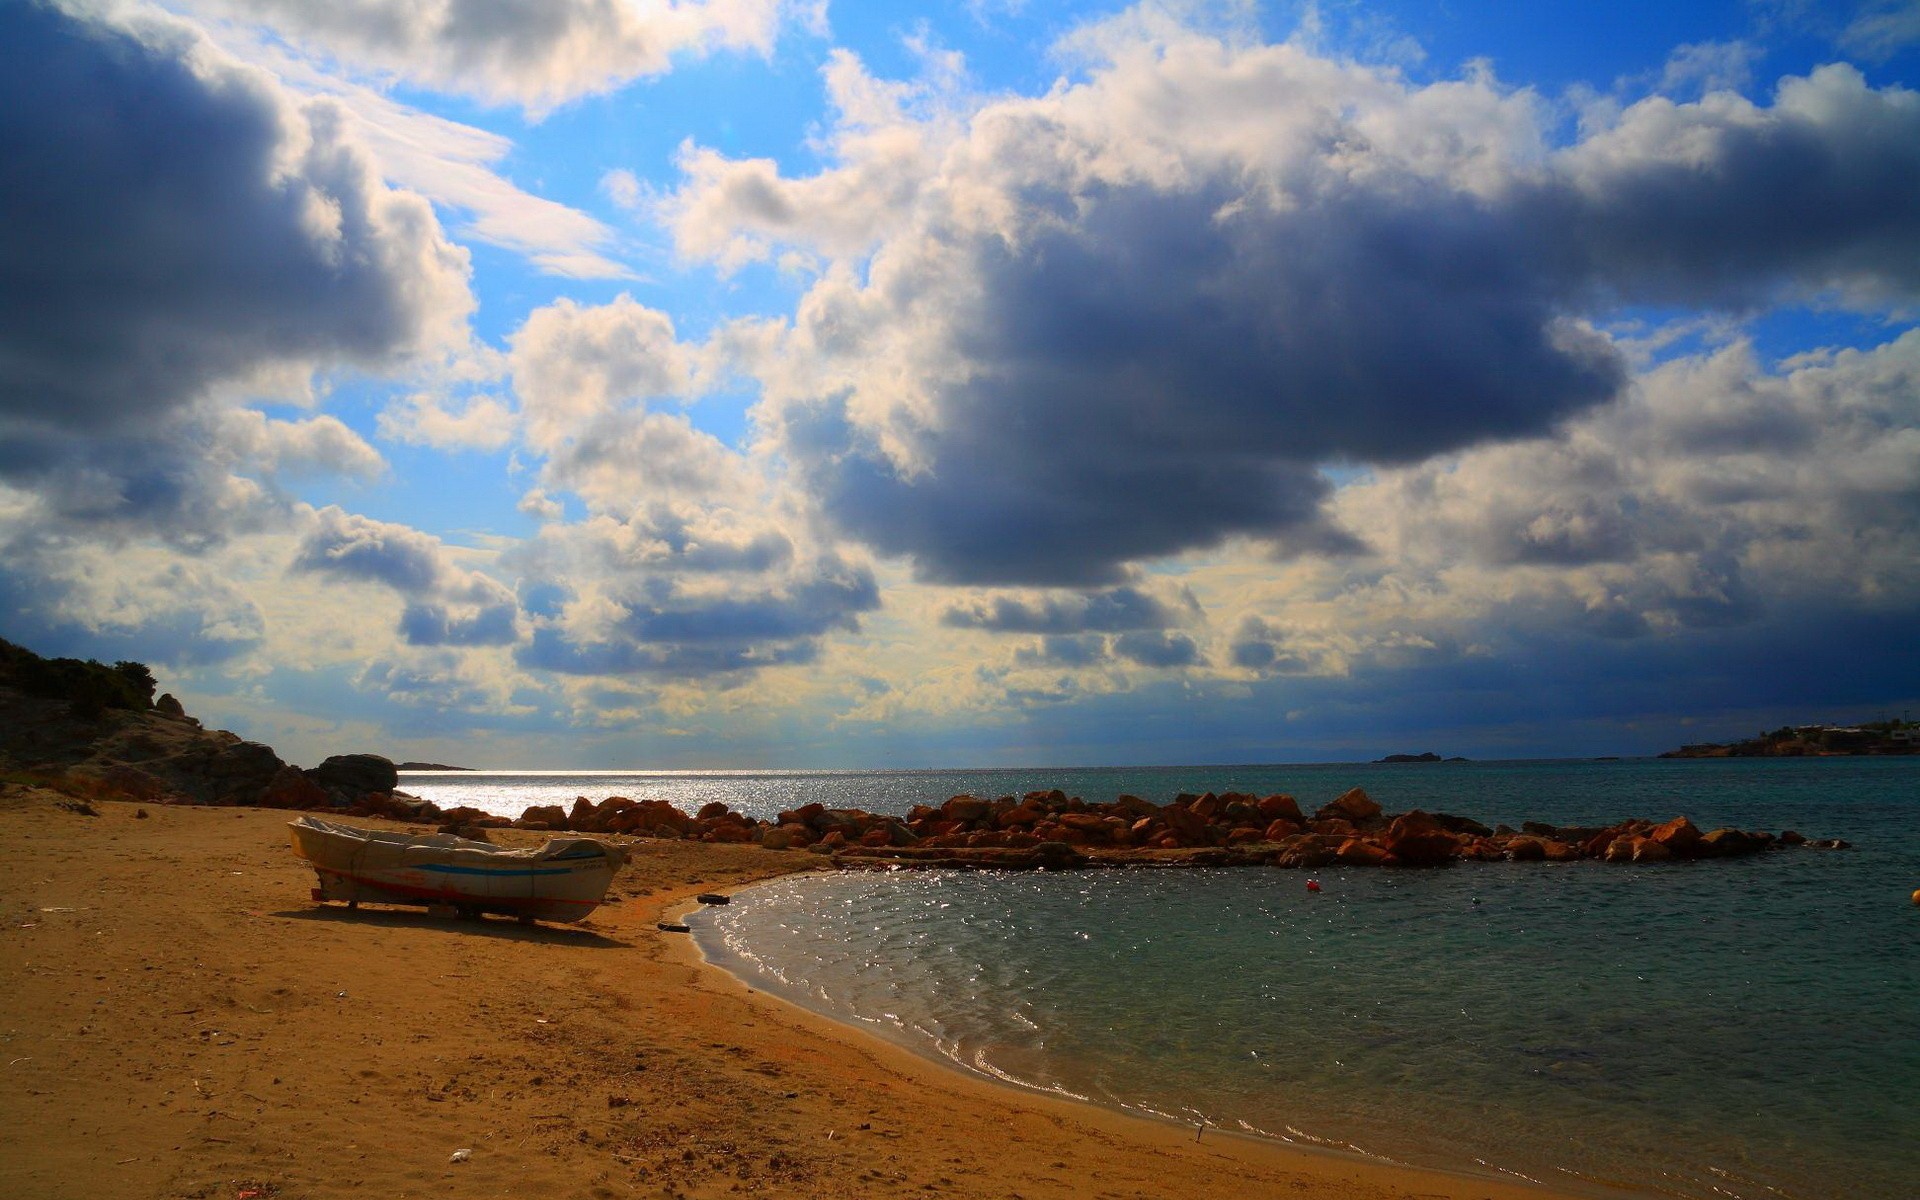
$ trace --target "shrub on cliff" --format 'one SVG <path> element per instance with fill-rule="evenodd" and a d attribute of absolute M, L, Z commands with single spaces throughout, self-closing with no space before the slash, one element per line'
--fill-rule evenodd
<path fill-rule="evenodd" d="M 99 717 L 110 709 L 146 710 L 151 708 L 157 683 L 149 669 L 139 662 L 121 661 L 110 667 L 96 661 L 67 658 L 48 659 L 0 638 L 0 676 L 28 694 L 67 700 L 74 716 L 90 719 Z"/>

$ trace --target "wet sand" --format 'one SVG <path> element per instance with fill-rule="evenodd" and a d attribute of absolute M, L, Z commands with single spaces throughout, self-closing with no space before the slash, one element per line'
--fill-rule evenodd
<path fill-rule="evenodd" d="M 1356 1158 L 1195 1131 L 982 1081 L 763 994 L 704 962 L 687 936 L 657 931 L 655 921 L 688 909 L 693 896 L 820 864 L 815 856 L 739 846 L 641 840 L 608 905 L 577 927 L 446 921 L 413 910 L 312 904 L 312 872 L 287 849 L 286 812 L 224 809 L 102 803 L 95 818 L 60 810 L 50 794 L 8 789 L 0 805 L 0 1195 L 11 1197 L 639 1197 L 828 1196 L 1313 1198 L 1535 1200 L 1567 1194 L 1506 1181 L 1380 1165 Z M 540 836 L 509 834 L 499 840 L 536 845 Z"/>

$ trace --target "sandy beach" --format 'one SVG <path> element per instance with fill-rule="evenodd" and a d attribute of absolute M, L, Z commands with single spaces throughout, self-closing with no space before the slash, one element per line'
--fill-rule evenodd
<path fill-rule="evenodd" d="M 656 930 L 655 921 L 687 909 L 695 895 L 819 865 L 814 855 L 644 839 L 613 887 L 616 900 L 576 927 L 437 920 L 415 910 L 318 906 L 309 900 L 312 872 L 288 851 L 284 812 L 103 802 L 91 818 L 56 807 L 53 794 L 10 788 L 0 802 L 0 1036 L 0 1192 L 11 1197 L 334 1197 L 666 1196 L 1247 1197 L 1538 1199 L 1569 1194 L 1505 1181 L 1375 1164 L 1358 1158 L 1194 1131 L 978 1080 L 756 992 L 703 961 L 688 937 Z M 540 835 L 507 833 L 500 840 L 535 845 Z"/>

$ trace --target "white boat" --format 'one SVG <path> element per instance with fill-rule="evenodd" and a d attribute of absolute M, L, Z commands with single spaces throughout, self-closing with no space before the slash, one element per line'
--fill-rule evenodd
<path fill-rule="evenodd" d="M 627 859 L 622 848 L 586 838 L 557 838 L 536 849 L 513 850 L 449 835 L 411 835 L 342 825 L 308 815 L 290 822 L 293 850 L 313 866 L 320 881 L 313 899 L 345 901 L 351 907 L 362 901 L 450 908 L 467 917 L 490 911 L 530 920 L 579 922 L 600 905 L 616 871 Z"/>

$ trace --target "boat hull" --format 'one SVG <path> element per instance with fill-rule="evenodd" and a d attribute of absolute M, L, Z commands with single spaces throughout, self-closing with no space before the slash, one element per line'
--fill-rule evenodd
<path fill-rule="evenodd" d="M 441 835 L 417 836 L 356 828 L 306 816 L 289 823 L 293 850 L 313 867 L 320 882 L 314 896 L 323 900 L 451 907 L 465 914 L 493 913 L 567 923 L 581 921 L 601 903 L 625 854 L 617 847 L 586 838 L 556 839 L 535 850 L 508 850 L 485 843 Z"/>

